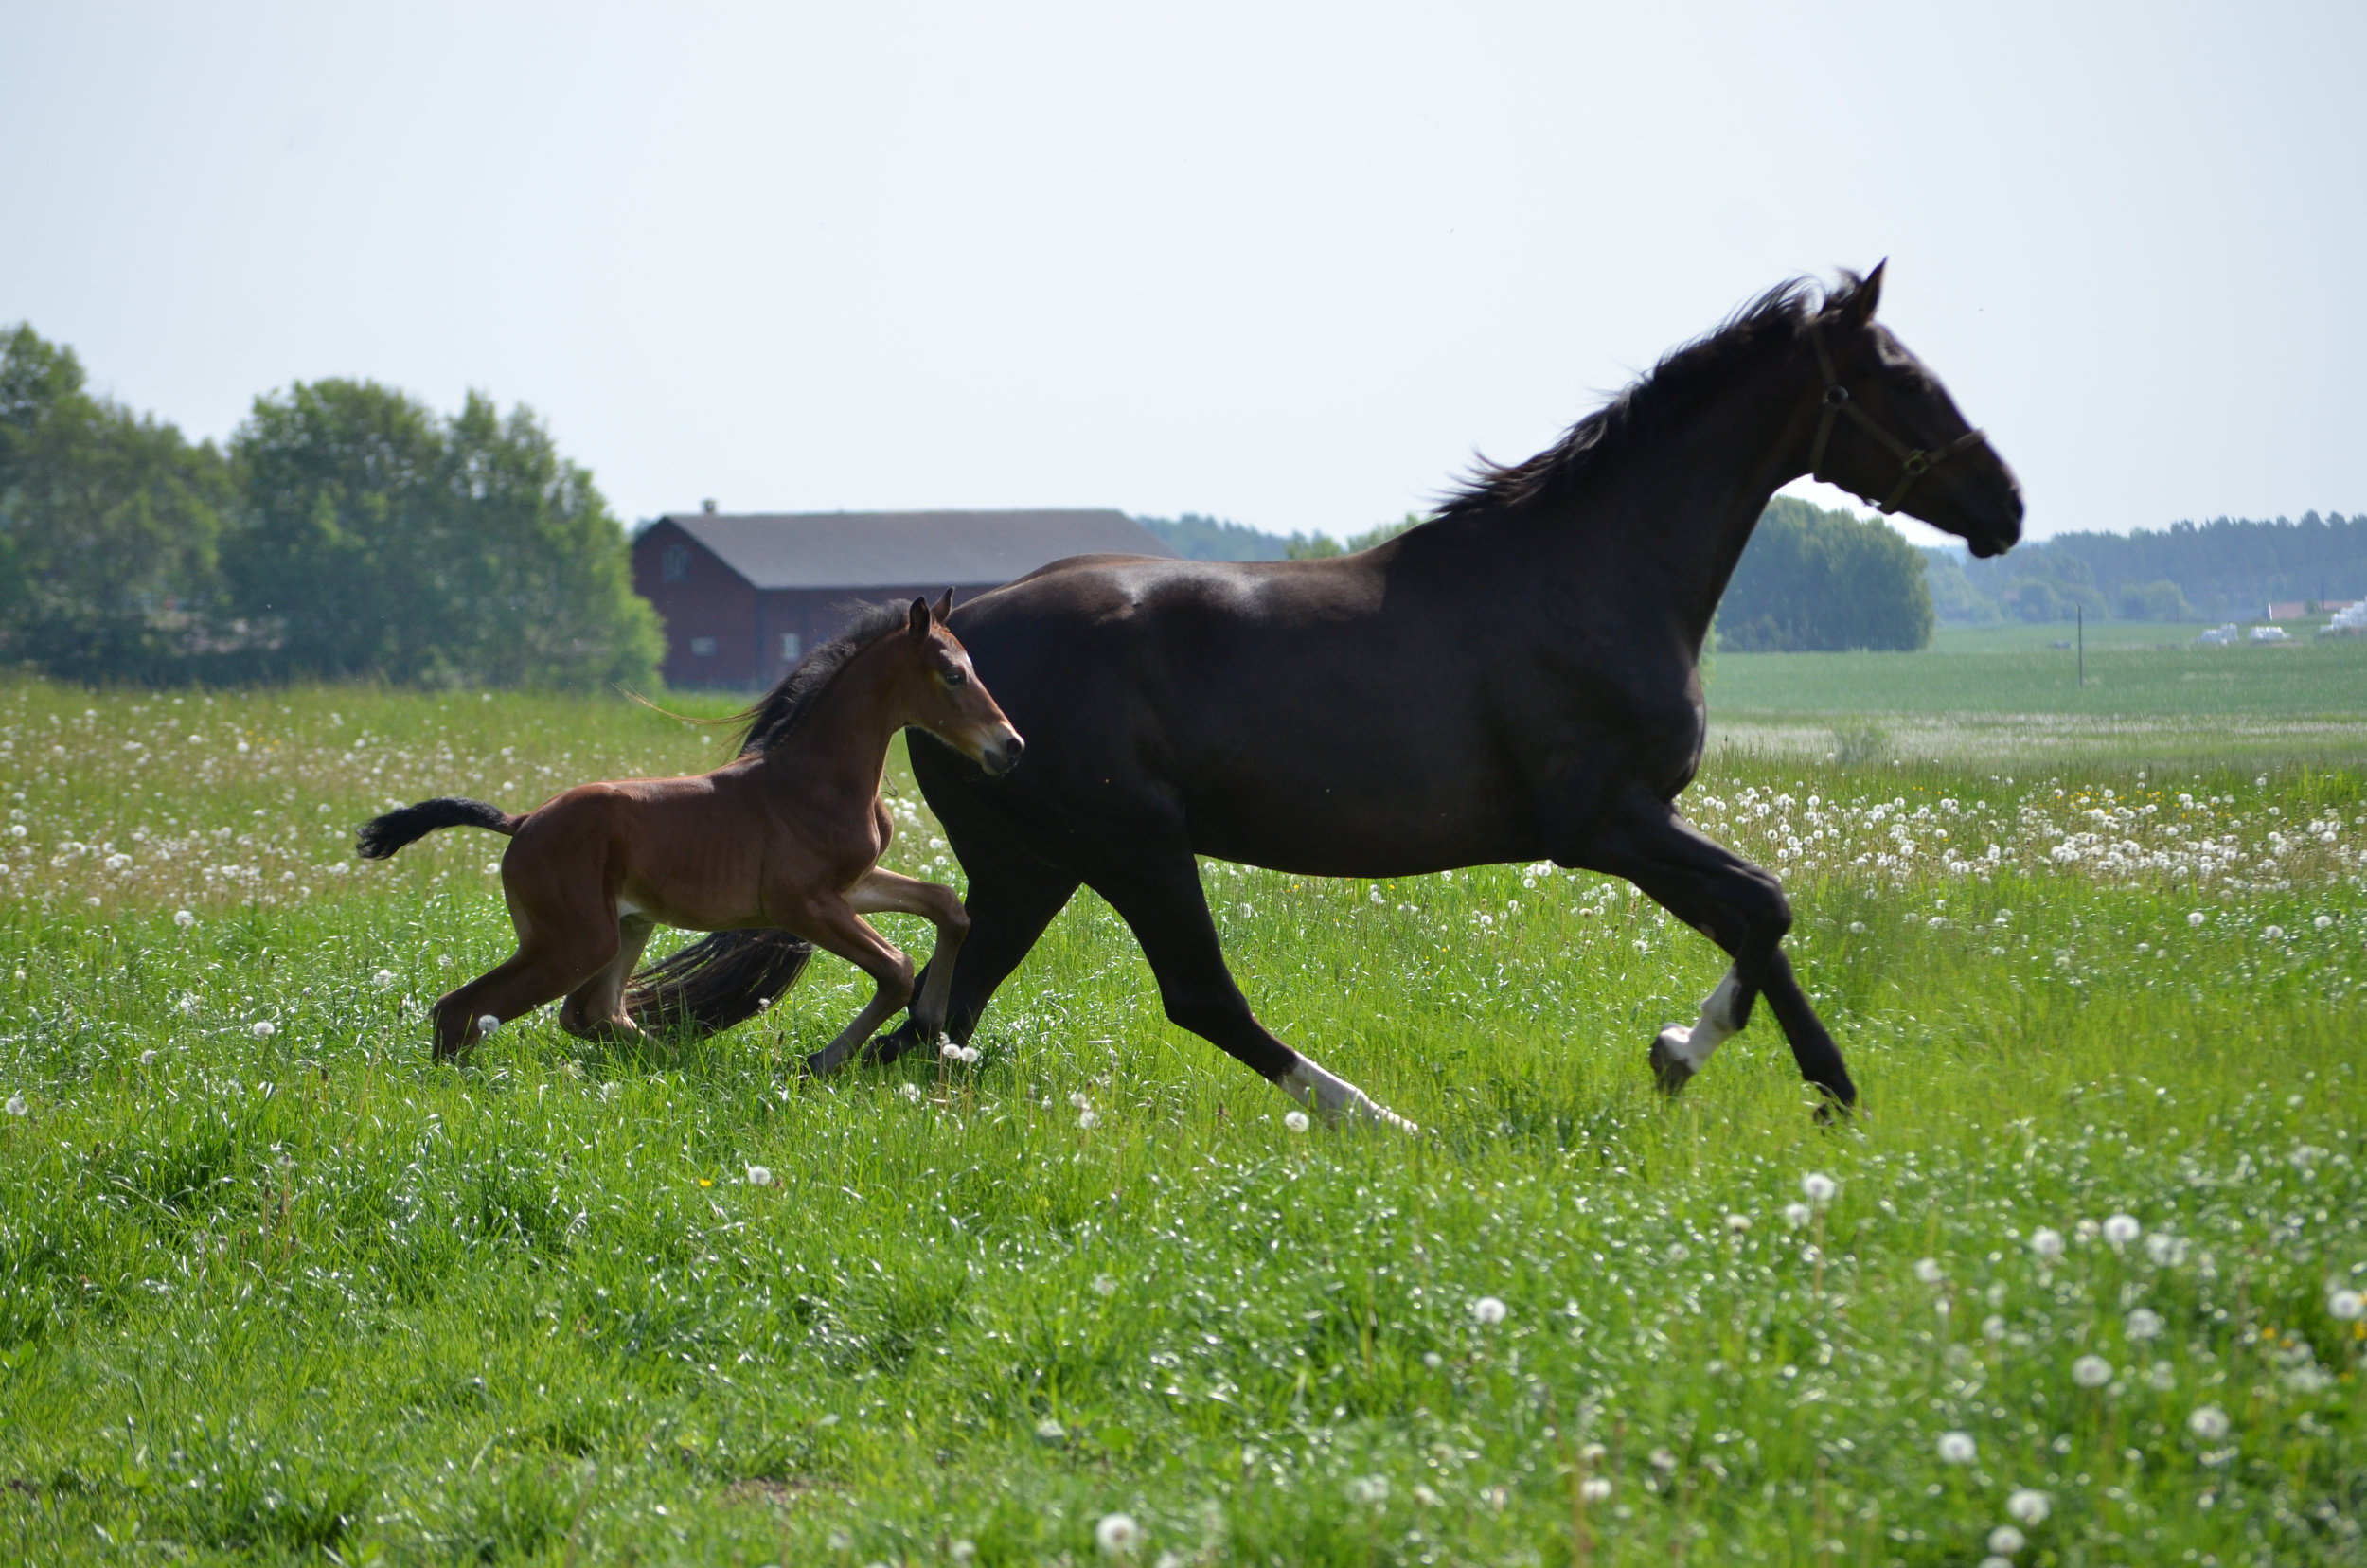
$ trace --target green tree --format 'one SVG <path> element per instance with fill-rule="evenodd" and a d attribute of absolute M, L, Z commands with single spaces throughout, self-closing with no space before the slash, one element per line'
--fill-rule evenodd
<path fill-rule="evenodd" d="M 191 445 L 174 427 L 88 395 L 82 369 L 70 348 L 45 342 L 27 324 L 0 334 L 0 657 L 53 673 L 87 679 L 161 677 L 180 659 L 205 647 L 215 595 L 216 544 L 232 494 L 226 465 L 211 444 Z"/>
<path fill-rule="evenodd" d="M 1914 650 L 1930 643 L 1935 615 L 1922 553 L 1879 519 L 1860 520 L 1846 511 L 1827 510 L 1792 497 L 1778 497 L 1769 503 L 1728 586 L 1717 621 L 1717 647 L 1730 651 L 1835 650 L 1852 649 Z"/>
<path fill-rule="evenodd" d="M 547 433 L 523 406 L 503 419 L 489 400 L 472 393 L 459 414 L 441 421 L 418 401 L 375 383 L 328 380 L 260 399 L 232 444 L 243 507 L 223 549 L 223 571 L 239 612 L 269 633 L 273 671 L 328 676 L 370 673 L 412 684 L 564 686 L 650 680 L 663 650 L 653 611 L 632 593 L 627 539 L 586 472 L 561 457 Z"/>
<path fill-rule="evenodd" d="M 1424 521 L 1418 514 L 1408 513 L 1401 521 L 1382 524 L 1349 537 L 1344 545 L 1326 535 L 1296 532 L 1290 536 L 1285 548 L 1286 558 L 1295 560 L 1326 559 L 1346 553 L 1360 552 L 1397 537 Z"/>

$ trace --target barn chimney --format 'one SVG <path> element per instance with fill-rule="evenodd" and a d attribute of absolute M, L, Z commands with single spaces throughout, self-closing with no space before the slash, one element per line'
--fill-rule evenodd
<path fill-rule="evenodd" d="M 718 503 L 713 497 L 702 500 L 702 509 L 703 513 L 711 515 L 716 513 L 718 508 Z"/>

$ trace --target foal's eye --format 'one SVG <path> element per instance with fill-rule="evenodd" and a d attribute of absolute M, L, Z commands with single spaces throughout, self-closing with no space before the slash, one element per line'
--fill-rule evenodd
<path fill-rule="evenodd" d="M 944 678 L 948 686 L 958 686 L 964 684 L 968 678 L 967 673 L 959 668 L 952 668 L 947 672 Z"/>

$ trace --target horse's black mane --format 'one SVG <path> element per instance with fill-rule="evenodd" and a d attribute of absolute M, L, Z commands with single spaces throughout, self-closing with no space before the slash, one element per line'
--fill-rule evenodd
<path fill-rule="evenodd" d="M 771 751 L 782 743 L 810 708 L 813 698 L 863 649 L 908 625 L 909 606 L 891 604 L 863 604 L 855 607 L 852 624 L 841 635 L 815 648 L 793 667 L 759 703 L 747 711 L 748 726 L 739 748 L 741 757 Z"/>
<path fill-rule="evenodd" d="M 1793 278 L 1747 302 L 1717 329 L 1669 352 L 1651 371 L 1573 426 L 1556 444 L 1523 462 L 1502 467 L 1481 458 L 1470 481 L 1441 503 L 1438 517 L 1467 517 L 1557 501 L 1605 461 L 1630 451 L 1641 440 L 1666 429 L 1724 382 L 1735 367 L 1774 342 L 1790 343 L 1820 314 L 1845 302 L 1863 282 L 1858 274 L 1842 271 L 1841 286 L 1825 292 L 1812 279 Z"/>

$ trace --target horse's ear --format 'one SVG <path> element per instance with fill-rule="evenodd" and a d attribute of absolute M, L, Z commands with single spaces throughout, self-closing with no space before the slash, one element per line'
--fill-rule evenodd
<path fill-rule="evenodd" d="M 917 597 L 911 603 L 908 620 L 908 633 L 914 640 L 926 641 L 930 635 L 932 623 L 930 607 L 925 597 Z"/>
<path fill-rule="evenodd" d="M 1851 330 L 1861 329 L 1873 320 L 1878 307 L 1887 261 L 1886 258 L 1875 266 L 1842 307 L 1841 315 L 1843 326 Z"/>
<path fill-rule="evenodd" d="M 948 622 L 953 604 L 953 589 L 949 587 L 936 606 L 934 607 L 933 614 L 935 620 L 940 623 Z"/>

